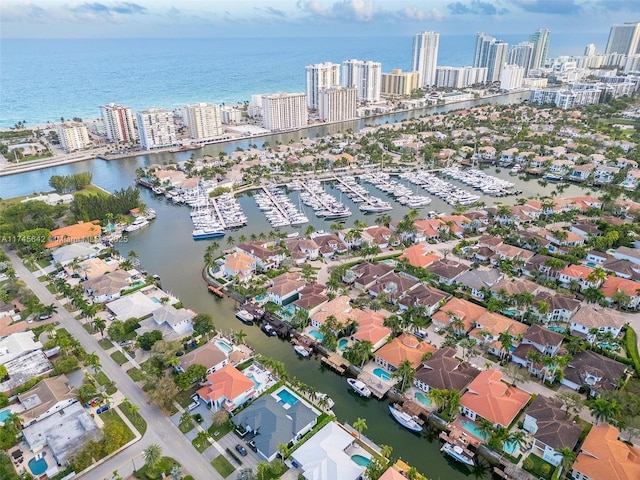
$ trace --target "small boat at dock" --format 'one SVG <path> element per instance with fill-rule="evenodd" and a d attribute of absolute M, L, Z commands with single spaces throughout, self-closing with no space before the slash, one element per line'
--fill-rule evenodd
<path fill-rule="evenodd" d="M 410 415 L 407 413 L 395 408 L 391 405 L 388 406 L 389 410 L 394 419 L 404 427 L 409 430 L 418 433 L 422 432 L 423 428 L 421 424 L 417 420 L 415 416 Z"/>
<path fill-rule="evenodd" d="M 295 345 L 294 347 L 295 353 L 304 358 L 308 357 L 310 354 L 310 353 L 304 346 L 300 345 Z"/>
<path fill-rule="evenodd" d="M 236 312 L 235 316 L 241 321 L 246 324 L 250 325 L 253 323 L 254 317 L 254 316 L 245 309 L 241 309 Z"/>
<path fill-rule="evenodd" d="M 474 462 L 473 457 L 468 454 L 461 446 L 457 445 L 453 445 L 449 443 L 445 443 L 441 449 L 442 451 L 456 460 L 460 462 L 470 466 L 474 466 Z"/>
<path fill-rule="evenodd" d="M 273 326 L 267 323 L 264 323 L 262 327 L 262 330 L 269 336 L 275 336 L 277 335 L 277 331 L 276 330 Z"/>
<path fill-rule="evenodd" d="M 361 381 L 356 379 L 348 378 L 347 382 L 352 389 L 359 395 L 363 397 L 368 398 L 371 396 L 371 392 L 365 384 L 365 383 Z"/>

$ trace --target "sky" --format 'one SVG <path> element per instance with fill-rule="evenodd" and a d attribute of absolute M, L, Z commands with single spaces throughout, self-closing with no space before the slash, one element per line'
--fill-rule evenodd
<path fill-rule="evenodd" d="M 611 24 L 640 20 L 640 0 L 143 0 L 121 1 L 99 0 L 93 1 L 53 0 L 1 0 L 0 5 L 0 38 L 58 38 L 259 37 L 409 35 L 417 31 L 432 30 L 444 35 L 467 34 L 483 31 L 505 34 L 528 32 L 541 27 L 550 28 L 552 32 L 607 32 Z"/>

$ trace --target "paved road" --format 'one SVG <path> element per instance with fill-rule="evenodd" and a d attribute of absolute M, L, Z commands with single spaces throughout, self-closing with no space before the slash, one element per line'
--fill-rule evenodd
<path fill-rule="evenodd" d="M 147 422 L 148 428 L 141 440 L 103 464 L 97 467 L 82 477 L 92 480 L 110 478 L 115 469 L 125 478 L 132 473 L 134 466 L 139 469 L 143 464 L 142 452 L 149 444 L 158 444 L 162 447 L 164 455 L 171 456 L 180 462 L 194 478 L 199 480 L 222 479 L 215 469 L 196 450 L 172 422 L 157 408 L 148 404 L 143 392 L 98 344 L 97 340 L 86 331 L 82 326 L 35 277 L 22 263 L 15 253 L 5 249 L 18 275 L 40 300 L 44 304 L 55 304 L 58 308 L 57 317 L 64 328 L 79 341 L 88 352 L 94 352 L 99 356 L 102 368 L 106 375 L 115 382 L 120 392 L 134 404 L 139 405 L 139 412 Z"/>

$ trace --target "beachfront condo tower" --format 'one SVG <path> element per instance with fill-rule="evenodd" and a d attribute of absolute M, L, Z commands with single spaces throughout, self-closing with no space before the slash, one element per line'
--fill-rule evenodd
<path fill-rule="evenodd" d="M 86 127 L 81 123 L 64 122 L 57 127 L 57 131 L 61 146 L 67 153 L 84 149 L 89 145 L 90 141 Z"/>
<path fill-rule="evenodd" d="M 439 34 L 434 32 L 422 32 L 415 34 L 413 43 L 412 66 L 412 70 L 419 72 L 419 81 L 420 87 L 429 87 L 435 85 L 437 60 L 439 44 Z"/>
<path fill-rule="evenodd" d="M 531 42 L 522 42 L 516 45 L 513 45 L 509 51 L 507 63 L 511 65 L 517 65 L 523 67 L 525 76 L 527 76 L 532 61 L 532 57 L 534 49 L 534 44 Z"/>
<path fill-rule="evenodd" d="M 610 33 L 605 51 L 605 54 L 616 53 L 626 55 L 628 56 L 636 54 L 640 54 L 640 22 L 629 22 L 627 23 L 611 25 Z"/>
<path fill-rule="evenodd" d="M 357 96 L 357 101 L 364 102 L 374 103 L 380 101 L 382 78 L 382 65 L 378 62 L 357 60 L 356 59 L 345 60 L 342 64 L 342 77 L 341 86 L 349 88 L 356 88 Z"/>
<path fill-rule="evenodd" d="M 319 104 L 318 113 L 321 120 L 327 122 L 335 122 L 351 120 L 355 119 L 357 114 L 357 94 L 355 88 L 341 87 L 332 87 L 320 91 L 319 96 Z"/>
<path fill-rule="evenodd" d="M 501 74 L 500 85 L 500 89 L 504 91 L 509 91 L 521 88 L 523 83 L 524 75 L 524 67 L 517 65 L 510 65 L 508 64 L 503 67 Z"/>
<path fill-rule="evenodd" d="M 319 90 L 327 89 L 331 87 L 340 85 L 340 65 L 329 62 L 322 63 L 306 66 L 307 105 L 309 109 L 314 110 L 318 109 Z"/>
<path fill-rule="evenodd" d="M 125 106 L 118 105 L 114 103 L 100 106 L 103 121 L 108 141 L 115 143 L 133 143 L 138 139 L 138 135 L 134 127 L 133 116 L 130 108 Z"/>
<path fill-rule="evenodd" d="M 275 94 L 263 95 L 262 100 L 263 122 L 263 127 L 274 132 L 293 130 L 299 129 L 307 126 L 308 122 L 308 115 L 306 94 L 302 93 L 277 93 Z"/>
<path fill-rule="evenodd" d="M 529 41 L 534 44 L 529 70 L 533 70 L 543 68 L 548 54 L 550 35 L 550 30 L 540 28 L 535 33 L 530 36 Z"/>
<path fill-rule="evenodd" d="M 418 78 L 418 72 L 404 72 L 400 69 L 395 69 L 390 73 L 382 73 L 382 83 L 381 94 L 388 96 L 410 96 L 414 90 L 419 89 Z"/>
<path fill-rule="evenodd" d="M 151 108 L 136 113 L 136 119 L 141 145 L 145 150 L 150 150 L 169 147 L 177 144 L 177 140 L 175 126 L 172 112 L 167 110 L 155 108 Z"/>
<path fill-rule="evenodd" d="M 219 106 L 211 103 L 197 103 L 192 105 L 187 105 L 184 109 L 184 116 L 191 138 L 200 141 L 212 140 L 220 137 L 223 133 L 221 117 L 221 112 Z"/>
<path fill-rule="evenodd" d="M 485 67 L 488 69 L 487 74 L 487 82 L 496 82 L 500 80 L 502 69 L 508 58 L 508 44 L 485 33 L 478 33 L 477 36 L 474 58 L 474 67 Z"/>

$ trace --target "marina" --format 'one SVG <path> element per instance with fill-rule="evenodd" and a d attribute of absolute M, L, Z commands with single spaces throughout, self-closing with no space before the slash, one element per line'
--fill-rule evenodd
<path fill-rule="evenodd" d="M 480 199 L 480 195 L 472 193 L 440 178 L 433 173 L 425 171 L 418 171 L 416 172 L 405 172 L 398 175 L 402 178 L 410 182 L 419 186 L 435 196 L 441 199 L 450 206 L 463 205 L 471 205 Z"/>
<path fill-rule="evenodd" d="M 445 177 L 452 178 L 472 187 L 477 190 L 481 190 L 483 194 L 499 197 L 518 194 L 523 192 L 514 189 L 514 183 L 489 175 L 482 171 L 475 169 L 462 169 L 458 167 L 448 167 L 441 170 L 441 175 Z"/>
<path fill-rule="evenodd" d="M 304 224 L 309 222 L 308 218 L 301 210 L 297 208 L 282 189 L 273 185 L 262 187 L 262 192 L 254 195 L 254 198 L 259 208 L 267 218 L 272 227 L 277 228 L 287 226 Z"/>
<path fill-rule="evenodd" d="M 337 219 L 346 218 L 352 215 L 351 211 L 341 200 L 339 201 L 332 195 L 326 192 L 322 184 L 319 180 L 311 180 L 301 183 L 303 190 L 300 194 L 301 202 L 313 209 L 317 217 L 321 217 L 327 219 Z"/>
<path fill-rule="evenodd" d="M 393 209 L 392 205 L 378 197 L 371 195 L 367 189 L 361 185 L 357 183 L 355 177 L 351 176 L 346 176 L 344 177 L 335 179 L 337 183 L 336 189 L 346 194 L 349 199 L 355 203 L 361 203 L 359 208 L 362 212 L 369 213 L 388 211 Z"/>
<path fill-rule="evenodd" d="M 390 179 L 390 175 L 386 173 L 381 172 L 377 173 L 364 174 L 360 176 L 361 179 L 370 183 L 380 190 L 395 198 L 401 205 L 411 208 L 418 208 L 426 206 L 430 204 L 432 200 L 429 196 L 418 195 L 408 187 Z"/>

